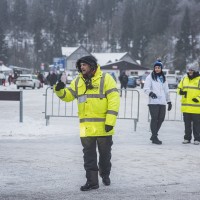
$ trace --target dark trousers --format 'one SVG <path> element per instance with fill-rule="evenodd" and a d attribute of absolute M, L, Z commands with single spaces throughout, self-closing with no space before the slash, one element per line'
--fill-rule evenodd
<path fill-rule="evenodd" d="M 121 85 L 120 96 L 122 96 L 122 90 L 124 87 L 125 91 L 125 95 L 126 97 L 126 92 L 127 84 L 125 84 L 121 83 Z"/>
<path fill-rule="evenodd" d="M 149 104 L 149 109 L 151 117 L 150 127 L 151 129 L 152 137 L 151 139 L 155 138 L 156 136 L 157 138 L 158 132 L 164 120 L 166 111 L 166 106 L 164 105 L 159 105 Z"/>
<path fill-rule="evenodd" d="M 184 139 L 189 140 L 189 142 L 192 138 L 192 133 L 193 131 L 194 138 L 194 142 L 195 140 L 200 141 L 200 114 L 184 113 L 183 114 L 185 128 L 185 132 Z"/>
<path fill-rule="evenodd" d="M 127 88 L 127 84 L 125 84 L 121 83 L 121 89 L 124 89 L 122 88 L 126 89 Z"/>
<path fill-rule="evenodd" d="M 82 142 L 84 157 L 83 155 L 84 161 L 84 167 L 86 171 L 86 177 L 88 181 L 90 179 L 90 175 L 91 173 L 96 174 L 94 178 L 94 179 L 98 179 L 98 170 L 101 177 L 108 176 L 110 175 L 111 167 L 111 147 L 113 143 L 112 138 L 112 136 L 107 136 L 103 137 L 82 137 L 81 140 L 81 144 Z M 97 166 L 97 154 L 96 147 L 98 147 L 99 155 L 99 162 Z M 99 164 L 99 169 L 98 167 Z"/>

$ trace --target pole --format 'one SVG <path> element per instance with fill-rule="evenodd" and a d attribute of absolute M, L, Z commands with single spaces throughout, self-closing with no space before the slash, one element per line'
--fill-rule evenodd
<path fill-rule="evenodd" d="M 19 106 L 20 108 L 19 107 L 20 111 L 20 122 L 23 122 L 23 91 L 20 91 L 20 99 Z"/>

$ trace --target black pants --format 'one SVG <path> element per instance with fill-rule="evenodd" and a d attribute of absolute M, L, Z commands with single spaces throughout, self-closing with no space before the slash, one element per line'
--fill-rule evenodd
<path fill-rule="evenodd" d="M 121 83 L 121 89 L 124 89 L 122 88 L 126 89 L 127 88 L 127 84 Z"/>
<path fill-rule="evenodd" d="M 150 126 L 152 135 L 152 139 L 156 137 L 157 137 L 158 133 L 159 130 L 164 120 L 166 111 L 166 106 L 164 105 L 159 105 L 149 104 L 149 109 L 151 117 L 151 119 Z"/>
<path fill-rule="evenodd" d="M 189 140 L 189 142 L 192 138 L 192 133 L 193 131 L 194 138 L 194 142 L 195 140 L 200 141 L 200 114 L 184 113 L 183 114 L 185 128 L 185 132 L 184 139 Z"/>
<path fill-rule="evenodd" d="M 121 85 L 120 96 L 122 96 L 122 91 L 123 87 L 125 90 L 125 94 L 126 96 L 126 92 L 127 84 L 125 84 L 121 83 Z"/>
<path fill-rule="evenodd" d="M 81 140 L 81 144 L 82 142 L 84 157 L 83 155 L 84 161 L 84 167 L 86 171 L 86 178 L 88 173 L 89 175 L 90 173 L 90 172 L 94 171 L 98 172 L 98 169 L 101 177 L 110 175 L 111 167 L 111 147 L 113 143 L 112 138 L 112 136 L 106 136 L 104 137 L 82 137 Z M 99 162 L 97 166 L 97 154 L 96 147 L 98 147 L 99 155 Z M 99 168 L 98 167 L 99 164 Z"/>

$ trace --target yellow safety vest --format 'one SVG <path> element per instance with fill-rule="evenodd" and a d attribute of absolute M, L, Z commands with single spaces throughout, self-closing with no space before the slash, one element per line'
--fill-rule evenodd
<path fill-rule="evenodd" d="M 98 66 L 97 70 L 92 80 L 93 89 L 87 89 L 86 91 L 86 87 L 82 73 L 77 78 L 72 81 L 69 88 L 62 89 L 56 92 L 54 84 L 54 91 L 59 98 L 66 102 L 74 101 L 72 100 L 77 99 L 78 110 L 78 114 L 80 121 L 80 137 L 97 136 L 106 136 L 114 134 L 114 129 L 109 132 L 105 132 L 105 124 L 115 126 L 117 116 L 120 104 L 120 100 L 119 93 L 116 87 L 116 83 L 110 74 L 104 73 L 100 70 L 100 66 Z"/>
<path fill-rule="evenodd" d="M 181 111 L 185 113 L 189 113 L 200 114 L 200 81 L 200 76 L 197 77 L 192 79 L 191 81 L 188 77 L 189 76 L 185 76 L 181 81 L 178 86 L 178 90 L 177 91 L 179 95 L 180 89 L 187 92 L 187 96 L 185 97 L 183 94 L 181 101 Z M 193 101 L 192 100 L 193 98 L 197 98 L 199 101 L 198 103 L 196 103 Z"/>

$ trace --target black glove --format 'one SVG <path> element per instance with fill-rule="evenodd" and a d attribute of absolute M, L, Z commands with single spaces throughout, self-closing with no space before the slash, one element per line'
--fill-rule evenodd
<path fill-rule="evenodd" d="M 196 103 L 200 102 L 199 101 L 197 98 L 193 98 L 192 101 Z"/>
<path fill-rule="evenodd" d="M 113 126 L 109 125 L 105 125 L 105 131 L 108 132 L 112 130 L 113 128 Z"/>
<path fill-rule="evenodd" d="M 63 82 L 59 81 L 55 88 L 56 91 L 58 91 L 65 88 L 65 84 Z"/>
<path fill-rule="evenodd" d="M 170 102 L 166 103 L 168 104 L 168 110 L 169 112 L 172 108 L 172 103 Z"/>
<path fill-rule="evenodd" d="M 150 91 L 149 95 L 151 98 L 156 99 L 157 97 L 157 95 L 155 93 L 151 92 Z"/>
<path fill-rule="evenodd" d="M 184 95 L 185 99 L 187 96 L 187 91 L 183 91 L 181 88 L 179 92 L 180 95 Z"/>

